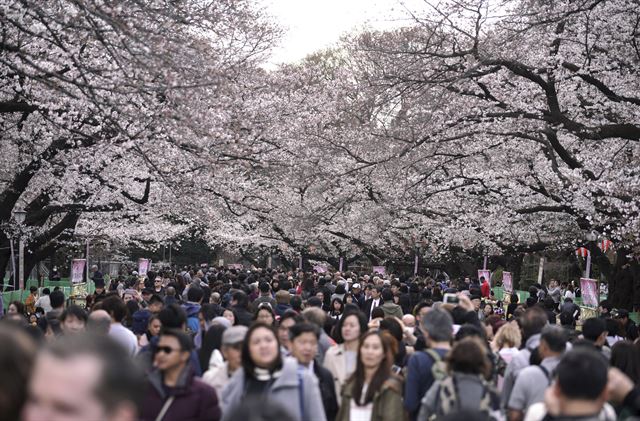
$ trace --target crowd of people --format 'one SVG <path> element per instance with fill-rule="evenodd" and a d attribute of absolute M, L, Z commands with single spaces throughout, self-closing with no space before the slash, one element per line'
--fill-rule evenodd
<path fill-rule="evenodd" d="M 269 269 L 242 270 L 206 267 L 179 271 L 162 270 L 141 276 L 134 272 L 105 283 L 102 274 L 94 267 L 95 293 L 86 297 L 86 306 L 71 303 L 60 289 L 33 290 L 25 302 L 12 302 L 0 323 L 0 420 L 50 421 L 63 420 L 244 420 L 322 421 L 479 420 L 609 420 L 630 418 L 640 414 L 640 351 L 638 328 L 625 310 L 614 310 L 606 300 L 601 303 L 598 317 L 582 318 L 572 285 L 550 280 L 546 285 L 534 285 L 522 304 L 514 293 L 504 302 L 495 300 L 488 280 L 465 278 L 450 280 L 348 272 L 323 273 Z"/>

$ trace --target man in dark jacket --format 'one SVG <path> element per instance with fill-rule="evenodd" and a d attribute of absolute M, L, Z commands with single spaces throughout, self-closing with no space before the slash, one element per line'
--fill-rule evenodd
<path fill-rule="evenodd" d="M 234 310 L 236 317 L 236 324 L 243 325 L 248 327 L 252 322 L 253 315 L 248 311 L 248 298 L 246 294 L 242 291 L 237 291 L 233 293 L 231 301 L 231 309 Z"/>
<path fill-rule="evenodd" d="M 292 356 L 298 361 L 299 367 L 299 371 L 309 370 L 317 377 L 322 398 L 327 421 L 333 421 L 337 415 L 338 407 L 333 377 L 331 373 L 320 364 L 315 361 L 318 350 L 319 330 L 316 326 L 309 323 L 297 323 L 289 329 L 290 344 Z"/>
<path fill-rule="evenodd" d="M 174 420 L 218 420 L 222 417 L 215 389 L 194 376 L 190 366 L 189 361 L 193 345 L 190 337 L 181 330 L 166 329 L 162 334 L 155 349 L 154 366 L 158 368 L 150 373 L 148 379 L 148 386 L 141 410 L 141 419 L 150 421 L 160 419 L 167 421 Z"/>
<path fill-rule="evenodd" d="M 273 310 L 277 304 L 271 293 L 271 288 L 269 283 L 263 281 L 259 284 L 259 288 L 260 294 L 252 303 L 251 309 L 254 313 L 256 311 L 260 304 L 265 302 L 270 304 Z"/>

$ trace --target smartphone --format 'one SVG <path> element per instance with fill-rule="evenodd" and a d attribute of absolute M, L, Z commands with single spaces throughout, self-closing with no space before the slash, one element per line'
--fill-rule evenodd
<path fill-rule="evenodd" d="M 443 303 L 457 304 L 459 303 L 459 299 L 457 295 L 452 293 L 445 293 L 443 299 Z"/>

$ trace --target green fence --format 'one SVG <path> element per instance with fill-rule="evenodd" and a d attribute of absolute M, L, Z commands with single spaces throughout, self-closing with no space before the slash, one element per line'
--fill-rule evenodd
<path fill-rule="evenodd" d="M 496 300 L 503 300 L 505 295 L 503 287 L 493 287 L 492 289 L 494 292 Z M 519 303 L 525 303 L 527 298 L 529 297 L 529 291 L 516 290 L 515 293 L 517 293 L 519 298 Z M 594 309 L 587 307 L 582 305 L 582 298 L 576 297 L 574 301 L 579 306 L 583 309 L 590 309 L 587 311 L 582 313 L 588 314 L 593 313 Z M 636 322 L 636 323 L 640 323 L 640 313 L 634 312 L 630 314 L 630 318 Z M 601 300 L 607 297 L 601 296 Z"/>
<path fill-rule="evenodd" d="M 0 292 L 2 296 L 3 303 L 5 312 L 8 308 L 9 304 L 13 301 L 19 301 L 24 303 L 30 292 L 30 287 L 34 286 L 38 287 L 38 283 L 37 280 L 29 279 L 26 283 L 25 289 L 21 290 L 5 291 Z M 42 295 L 42 289 L 49 288 L 52 292 L 54 287 L 58 287 L 63 291 L 65 298 L 69 298 L 72 292 L 72 285 L 68 278 L 64 278 L 60 281 L 53 281 L 45 280 L 42 286 L 39 287 L 38 291 L 39 296 Z M 93 281 L 89 281 L 87 288 L 88 293 L 92 293 L 96 290 Z"/>

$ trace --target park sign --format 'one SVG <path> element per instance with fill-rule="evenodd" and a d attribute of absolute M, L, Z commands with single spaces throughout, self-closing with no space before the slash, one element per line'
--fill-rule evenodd
<path fill-rule="evenodd" d="M 76 283 L 82 283 L 84 280 L 84 270 L 86 259 L 73 259 L 71 267 L 71 282 L 75 284 Z"/>
<path fill-rule="evenodd" d="M 480 278 L 484 277 L 487 282 L 491 285 L 491 274 L 490 270 L 484 269 L 480 269 L 477 271 L 478 277 L 478 281 L 480 281 Z"/>
<path fill-rule="evenodd" d="M 150 267 L 151 261 L 152 260 L 146 259 L 141 258 L 139 259 L 138 260 L 138 275 L 141 276 L 146 276 Z"/>
<path fill-rule="evenodd" d="M 372 267 L 372 271 L 374 274 L 378 274 L 383 276 L 386 275 L 386 270 L 385 266 L 374 266 Z"/>
<path fill-rule="evenodd" d="M 599 304 L 599 288 L 598 281 L 593 279 L 585 278 L 580 278 L 580 286 L 583 305 L 596 308 Z"/>
<path fill-rule="evenodd" d="M 502 277 L 503 275 L 502 281 L 503 287 L 505 292 L 513 292 L 513 283 L 512 276 L 510 272 L 503 272 Z"/>
<path fill-rule="evenodd" d="M 323 264 L 318 264 L 320 265 L 314 265 L 313 268 L 314 271 L 320 274 L 323 274 L 327 272 L 327 266 Z"/>

